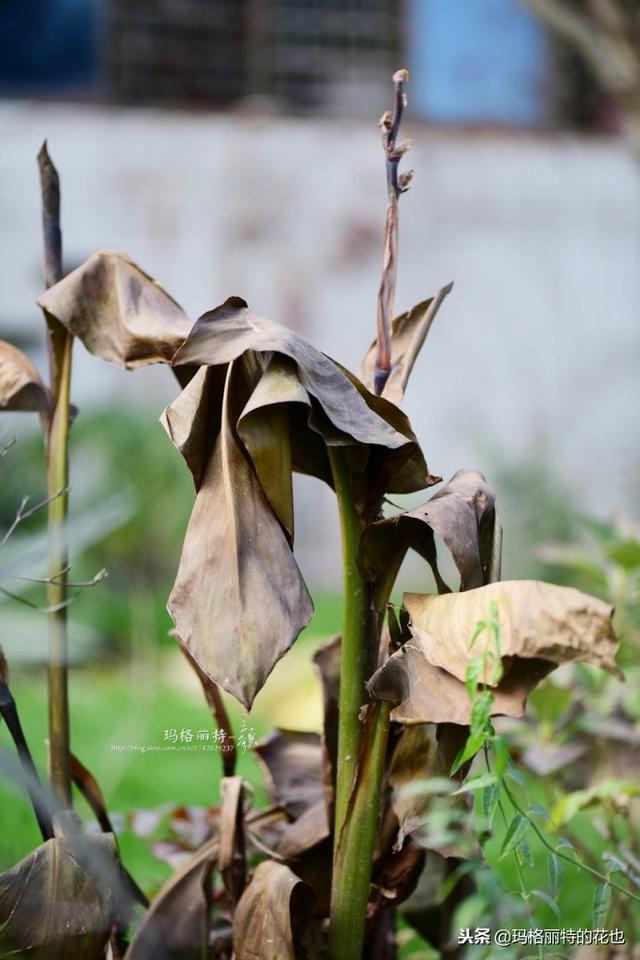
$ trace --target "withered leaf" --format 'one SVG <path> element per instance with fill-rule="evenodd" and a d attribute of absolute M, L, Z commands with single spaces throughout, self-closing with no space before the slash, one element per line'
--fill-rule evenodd
<path fill-rule="evenodd" d="M 434 666 L 441 667 L 460 680 L 464 680 L 469 660 L 478 653 L 478 648 L 468 649 L 477 624 L 486 619 L 492 604 L 496 604 L 501 629 L 500 656 L 545 660 L 557 665 L 568 662 L 583 661 L 618 675 L 615 656 L 618 645 L 612 626 L 613 609 L 608 603 L 572 588 L 535 581 L 522 580 L 493 583 L 461 594 L 435 595 L 405 594 L 403 602 L 410 616 L 413 635 L 425 659 Z M 490 682 L 488 665 L 479 682 Z"/>
<path fill-rule="evenodd" d="M 382 392 L 382 397 L 396 404 L 401 403 L 415 362 L 442 302 L 451 291 L 453 284 L 449 284 L 440 290 L 436 296 L 421 302 L 408 311 L 396 317 L 392 322 L 390 339 L 391 351 L 391 370 Z M 377 340 L 374 340 L 365 356 L 360 373 L 360 378 L 369 390 L 374 391 Z"/>
<path fill-rule="evenodd" d="M 223 778 L 220 785 L 221 805 L 219 824 L 219 834 L 220 840 L 218 864 L 232 910 L 234 908 L 244 889 L 246 873 L 244 825 L 244 790 L 242 778 L 237 776 Z"/>
<path fill-rule="evenodd" d="M 236 409 L 244 396 L 245 369 L 241 360 L 228 366 L 223 394 L 220 429 L 202 477 L 183 546 L 178 573 L 167 605 L 179 636 L 203 672 L 249 708 L 276 662 L 288 649 L 314 613 L 311 600 L 284 533 L 267 500 L 252 465 L 240 443 L 235 428 L 240 410 Z"/>
<path fill-rule="evenodd" d="M 40 960 L 49 960 L 54 957 L 64 960 L 101 960 L 114 922 L 114 902 L 113 891 L 117 878 L 114 837 L 110 835 L 87 836 L 76 835 L 48 840 L 0 877 L 0 956 L 18 955 Z"/>
<path fill-rule="evenodd" d="M 225 365 L 243 354 L 270 355 L 274 353 L 292 362 L 283 366 L 279 358 L 277 374 L 264 388 L 265 395 L 258 405 L 250 405 L 247 413 L 278 401 L 278 391 L 284 391 L 285 402 L 299 407 L 299 417 L 308 403 L 311 408 L 311 416 L 307 415 L 310 428 L 319 433 L 327 444 L 380 447 L 379 456 L 392 454 L 393 470 L 388 466 L 387 471 L 392 477 L 389 492 L 404 492 L 421 489 L 433 482 L 405 415 L 392 404 L 372 394 L 351 374 L 286 327 L 265 319 L 247 307 L 242 299 L 235 297 L 201 317 L 174 358 L 174 365 Z M 326 479 L 326 459 L 319 455 L 307 428 L 292 434 L 292 460 L 294 468 Z M 294 364 L 298 385 L 291 379 Z"/>
<path fill-rule="evenodd" d="M 234 918 L 234 951 L 236 960 L 311 960 L 315 956 L 308 930 L 313 911 L 313 896 L 310 888 L 285 865 L 268 859 L 258 865 L 238 904 Z"/>
<path fill-rule="evenodd" d="M 168 362 L 189 333 L 192 323 L 180 307 L 156 282 L 125 255 L 111 251 L 99 251 L 39 297 L 37 302 L 47 315 L 59 323 L 82 342 L 89 352 L 102 359 L 130 369 L 149 363 Z"/>
<path fill-rule="evenodd" d="M 397 704 L 391 712 L 391 720 L 405 724 L 442 723 L 469 724 L 471 717 L 471 703 L 465 684 L 446 670 L 432 664 L 426 658 L 419 642 L 409 641 L 386 662 L 372 677 L 367 686 L 372 697 Z M 518 718 L 523 716 L 528 693 L 555 667 L 549 661 L 537 659 L 523 661 L 515 660 L 511 663 L 505 663 L 505 673 L 499 685 L 493 690 L 494 698 L 492 716 L 502 715 Z"/>
<path fill-rule="evenodd" d="M 445 486 L 420 507 L 367 525 L 362 537 L 359 562 L 365 576 L 374 580 L 391 564 L 398 568 L 408 549 L 414 549 L 431 565 L 439 593 L 450 592 L 438 570 L 434 534 L 438 534 L 449 550 L 461 577 L 461 590 L 469 590 L 497 578 L 495 567 L 500 561 L 495 555 L 499 548 L 499 523 L 496 518 L 494 494 L 481 473 L 469 469 L 457 472 Z"/>
<path fill-rule="evenodd" d="M 169 879 L 154 899 L 125 956 L 126 960 L 201 960 L 204 946 L 209 940 L 209 904 L 211 875 L 217 861 L 219 844 L 215 838 L 205 844 L 190 858 L 188 862 Z"/>
<path fill-rule="evenodd" d="M 179 638 L 178 639 L 183 653 L 200 681 L 206 699 L 217 725 L 223 736 L 225 749 L 220 751 L 224 777 L 230 777 L 234 776 L 236 757 L 236 747 L 231 725 L 220 689 L 217 684 L 208 677 L 200 668 L 197 662 Z"/>
<path fill-rule="evenodd" d="M 293 822 L 284 826 L 276 848 L 277 855 L 289 861 L 296 860 L 327 839 L 330 833 L 326 801 L 322 799 L 307 809 Z"/>
<path fill-rule="evenodd" d="M 0 411 L 11 411 L 45 412 L 49 404 L 49 392 L 42 382 L 37 370 L 25 355 L 21 351 L 5 341 L 0 340 Z"/>
<path fill-rule="evenodd" d="M 318 733 L 280 729 L 265 738 L 255 745 L 254 750 L 265 770 L 272 799 L 283 807 L 291 817 L 297 818 L 324 799 L 322 772 L 322 743 Z"/>
<path fill-rule="evenodd" d="M 313 657 L 313 664 L 321 682 L 323 702 L 323 726 L 321 738 L 322 748 L 322 772 L 328 811 L 332 815 L 337 761 L 339 693 L 341 658 L 341 638 L 337 636 L 317 650 Z"/>

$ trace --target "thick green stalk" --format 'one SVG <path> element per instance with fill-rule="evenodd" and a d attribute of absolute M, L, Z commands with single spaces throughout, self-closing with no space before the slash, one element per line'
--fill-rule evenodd
<path fill-rule="evenodd" d="M 351 791 L 355 779 L 361 735 L 360 709 L 366 698 L 365 683 L 371 671 L 372 645 L 376 639 L 371 637 L 372 617 L 370 586 L 361 577 L 357 564 L 357 557 L 361 532 L 361 520 L 353 502 L 348 463 L 342 447 L 328 447 L 340 517 L 343 558 L 344 612 L 341 650 L 341 670 L 339 702 L 338 757 L 336 777 L 335 830 L 336 845 L 344 824 Z"/>
<path fill-rule="evenodd" d="M 49 754 L 51 783 L 60 803 L 67 808 L 71 806 L 71 774 L 68 689 L 67 576 L 68 558 L 65 529 L 68 507 L 68 448 L 72 351 L 73 337 L 59 324 L 48 317 L 51 398 L 46 427 L 47 484 L 49 497 L 48 512 L 48 537 L 49 541 L 47 598 L 49 609 L 49 656 L 48 679 L 49 703 Z M 38 156 L 42 198 L 45 285 L 49 287 L 58 282 L 63 275 L 60 221 L 60 191 L 58 173 L 49 156 L 45 141 Z"/>
<path fill-rule="evenodd" d="M 344 449 L 333 447 L 329 452 L 341 523 L 344 590 L 344 619 L 341 650 L 338 745 L 334 833 L 334 854 L 332 884 L 330 950 L 331 960 L 355 960 L 361 956 L 375 840 L 380 810 L 380 801 L 389 726 L 389 705 L 376 703 L 366 724 L 360 718 L 361 707 L 366 701 L 365 682 L 374 670 L 379 640 L 380 602 L 374 606 L 372 585 L 363 580 L 356 561 L 363 524 L 353 501 L 348 464 Z"/>
<path fill-rule="evenodd" d="M 372 708 L 371 726 L 367 728 L 367 741 L 361 755 L 362 766 L 358 776 L 357 784 L 351 798 L 343 831 L 336 845 L 333 867 L 329 953 L 330 960 L 358 960 L 362 955 L 371 872 L 380 810 L 381 793 L 388 739 L 390 704 L 377 702 Z"/>

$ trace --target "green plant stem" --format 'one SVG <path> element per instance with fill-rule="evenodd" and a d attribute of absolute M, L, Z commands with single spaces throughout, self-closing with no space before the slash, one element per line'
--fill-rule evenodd
<path fill-rule="evenodd" d="M 330 960 L 358 960 L 362 955 L 371 873 L 379 815 L 381 793 L 389 731 L 389 717 L 391 705 L 387 703 L 377 703 L 371 708 L 372 714 L 361 756 L 361 765 L 354 790 L 351 796 L 343 831 L 337 840 L 333 867 L 329 953 Z"/>
<path fill-rule="evenodd" d="M 50 775 L 53 788 L 60 802 L 66 807 L 71 806 L 71 778 L 68 683 L 67 578 L 68 555 L 65 539 L 65 527 L 68 510 L 68 460 L 69 396 L 71 369 L 72 338 L 68 336 L 60 353 L 59 390 L 52 412 L 48 440 L 47 463 L 47 482 L 50 499 L 48 507 L 49 556 L 47 594 L 49 612 L 49 665 L 48 670 L 49 704 Z"/>
<path fill-rule="evenodd" d="M 335 816 L 335 837 L 336 846 L 343 827 L 357 767 L 361 733 L 360 710 L 366 698 L 365 682 L 372 664 L 372 646 L 375 642 L 372 632 L 371 586 L 362 579 L 357 563 L 357 559 L 362 525 L 352 497 L 349 466 L 343 447 L 328 447 L 340 517 L 343 559 L 344 614 L 341 647 L 341 672 L 339 698 L 338 756 L 336 777 Z"/>

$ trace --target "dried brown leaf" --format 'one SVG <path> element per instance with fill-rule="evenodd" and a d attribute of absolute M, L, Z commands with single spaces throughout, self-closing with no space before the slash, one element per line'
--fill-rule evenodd
<path fill-rule="evenodd" d="M 487 484 L 483 475 L 477 471 L 463 470 L 455 474 L 448 483 L 423 505 L 415 509 L 369 524 L 363 533 L 359 562 L 365 576 L 374 581 L 390 565 L 398 568 L 408 549 L 414 549 L 431 565 L 439 592 L 450 592 L 438 570 L 434 534 L 438 534 L 449 550 L 461 577 L 461 591 L 477 587 L 497 578 L 495 567 L 499 565 L 499 534 L 493 492 Z"/>
<path fill-rule="evenodd" d="M 295 731 L 281 729 L 271 734 L 255 745 L 254 749 L 267 775 L 269 790 L 272 799 L 283 807 L 291 817 L 297 818 L 319 802 L 324 800 L 324 793 L 322 775 L 322 746 L 320 736 L 313 732 Z"/>
<path fill-rule="evenodd" d="M 101 960 L 113 925 L 115 908 L 113 891 L 117 876 L 114 836 L 110 835 L 87 836 L 76 835 L 48 840 L 0 877 L 0 956 L 18 955 L 40 960 L 49 960 L 54 956 L 60 960 Z"/>
<path fill-rule="evenodd" d="M 202 960 L 204 946 L 209 942 L 210 889 L 211 875 L 217 861 L 219 845 L 218 839 L 214 838 L 198 850 L 181 869 L 176 872 L 162 888 L 153 901 L 125 956 L 125 960 L 157 960 L 161 957 L 165 960 Z"/>
<path fill-rule="evenodd" d="M 374 698 L 396 704 L 391 714 L 391 720 L 405 724 L 437 723 L 469 724 L 471 717 L 471 703 L 465 684 L 446 670 L 429 663 L 419 643 L 410 641 L 394 654 L 372 677 L 367 687 Z M 492 715 L 504 715 L 516 718 L 523 716 L 528 694 L 555 666 L 547 661 L 534 659 L 525 661 L 516 660 L 508 666 L 501 682 L 493 691 L 494 699 Z"/>
<path fill-rule="evenodd" d="M 48 408 L 49 402 L 49 394 L 34 366 L 22 352 L 7 342 L 0 340 L 0 411 L 23 411 L 44 413 Z"/>
<path fill-rule="evenodd" d="M 244 824 L 244 790 L 242 777 L 223 777 L 220 785 L 221 807 L 219 822 L 219 830 L 220 842 L 218 863 L 232 911 L 244 890 L 246 875 Z"/>
<path fill-rule="evenodd" d="M 191 329 L 192 322 L 173 299 L 149 276 L 125 255 L 111 251 L 99 251 L 38 298 L 38 303 L 48 317 L 60 324 L 81 341 L 89 352 L 102 359 L 130 369 L 149 363 L 169 362 Z"/>
<path fill-rule="evenodd" d="M 389 492 L 408 492 L 421 489 L 433 482 L 405 415 L 391 403 L 370 393 L 356 377 L 284 326 L 262 318 L 238 298 L 230 298 L 225 303 L 201 317 L 174 358 L 174 365 L 218 365 L 228 363 L 245 353 L 261 357 L 260 367 L 267 375 L 258 390 L 258 396 L 246 404 L 247 425 L 237 427 L 250 448 L 252 443 L 250 418 L 258 413 L 262 423 L 274 406 L 285 403 L 291 416 L 291 458 L 293 469 L 330 481 L 330 474 L 322 440 L 329 445 L 373 447 L 369 464 L 369 449 L 359 450 L 360 468 L 381 474 L 380 485 L 390 477 Z M 261 475 L 268 477 L 274 466 L 271 462 Z M 286 514 L 286 505 L 278 514 Z"/>
<path fill-rule="evenodd" d="M 220 429 L 204 471 L 185 538 L 179 569 L 168 605 L 178 634 L 203 673 L 249 707 L 277 661 L 286 652 L 313 615 L 311 600 L 284 533 L 265 496 L 257 476 L 234 429 L 246 391 L 246 369 L 241 360 L 228 366 L 225 382 Z"/>
<path fill-rule="evenodd" d="M 381 396 L 396 404 L 401 404 L 415 362 L 427 336 L 433 321 L 442 303 L 453 287 L 451 283 L 441 289 L 436 296 L 420 303 L 394 319 L 392 323 L 390 339 L 391 355 L 391 369 L 383 390 Z M 364 358 L 359 377 L 369 390 L 374 391 L 377 340 L 374 340 Z"/>
<path fill-rule="evenodd" d="M 332 813 L 337 761 L 339 692 L 341 661 L 341 638 L 337 636 L 317 650 L 313 657 L 313 664 L 321 682 L 323 701 L 323 727 L 321 738 L 323 751 L 322 760 L 323 779 L 328 812 Z"/>
<path fill-rule="evenodd" d="M 521 580 L 495 583 L 459 594 L 435 595 L 405 594 L 403 603 L 410 616 L 412 632 L 423 656 L 430 664 L 443 668 L 460 680 L 464 680 L 469 660 L 478 653 L 479 646 L 470 650 L 469 645 L 477 624 L 486 619 L 492 604 L 496 604 L 501 627 L 500 656 L 547 660 L 557 665 L 577 661 L 586 662 L 619 675 L 615 660 L 618 643 L 612 627 L 613 608 L 607 603 L 575 589 L 541 582 Z M 488 667 L 478 682 L 490 682 Z"/>
<path fill-rule="evenodd" d="M 310 888 L 285 865 L 267 860 L 258 865 L 237 907 L 234 919 L 234 948 L 236 960 L 311 960 L 315 956 L 308 932 L 313 912 L 313 896 Z"/>

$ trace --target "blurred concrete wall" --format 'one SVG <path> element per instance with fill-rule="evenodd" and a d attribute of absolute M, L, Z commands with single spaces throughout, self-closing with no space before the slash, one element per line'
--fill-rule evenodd
<path fill-rule="evenodd" d="M 478 466 L 489 474 L 496 454 L 513 458 L 539 454 L 575 492 L 577 504 L 604 515 L 622 509 L 634 510 L 640 459 L 637 436 L 640 293 L 640 177 L 620 142 L 503 134 L 466 134 L 419 127 L 405 131 L 414 137 L 415 186 L 401 201 L 401 255 L 397 307 L 403 310 L 453 278 L 456 287 L 436 321 L 405 402 L 433 471 L 447 477 L 460 466 Z M 101 246 L 124 250 L 160 281 L 194 317 L 232 294 L 241 294 L 259 311 L 293 327 L 347 365 L 356 366 L 373 332 L 385 202 L 383 158 L 376 126 L 321 120 L 159 112 L 86 106 L 0 102 L 0 336 L 17 338 L 34 351 L 41 332 L 33 302 L 40 285 L 40 229 L 35 155 L 45 135 L 62 176 L 65 252 L 72 266 Z M 75 397 L 79 405 L 146 402 L 154 416 L 174 393 L 172 379 L 163 368 L 124 375 L 77 351 Z M 320 504 L 298 525 L 309 574 L 330 580 L 325 498 L 305 485 L 302 495 L 307 504 Z"/>

